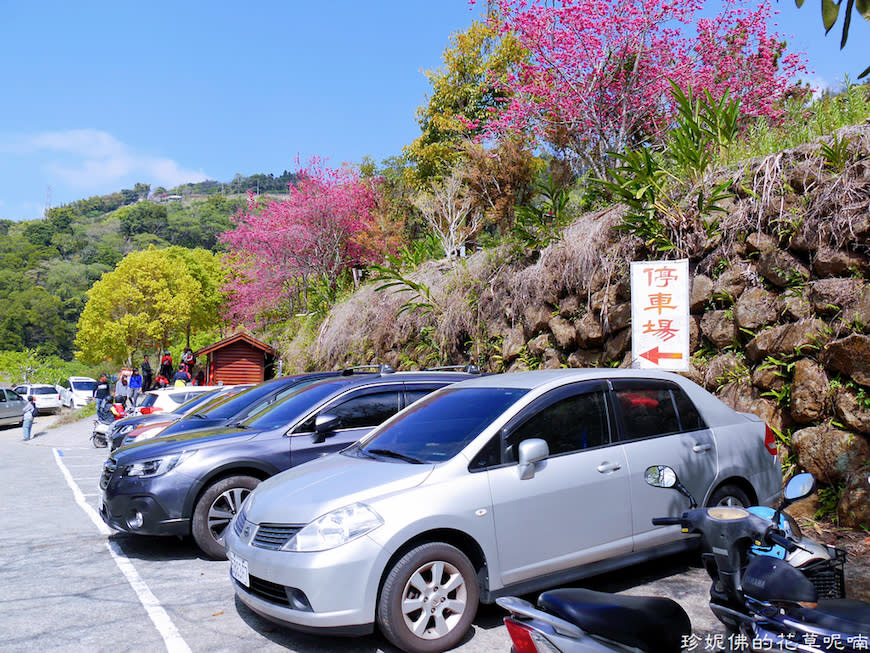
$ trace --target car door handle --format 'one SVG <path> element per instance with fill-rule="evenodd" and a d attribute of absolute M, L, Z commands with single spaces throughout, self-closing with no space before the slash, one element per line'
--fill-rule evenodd
<path fill-rule="evenodd" d="M 709 451 L 711 448 L 711 444 L 707 443 L 702 444 L 696 442 L 693 448 L 693 452 L 698 453 Z"/>
<path fill-rule="evenodd" d="M 610 463 L 605 461 L 597 467 L 597 471 L 602 474 L 609 473 L 617 471 L 621 469 L 621 465 L 617 463 Z"/>

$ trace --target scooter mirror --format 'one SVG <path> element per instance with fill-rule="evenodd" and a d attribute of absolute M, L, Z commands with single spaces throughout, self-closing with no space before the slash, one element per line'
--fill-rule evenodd
<path fill-rule="evenodd" d="M 789 502 L 795 502 L 812 494 L 815 489 L 815 480 L 812 474 L 808 473 L 802 473 L 793 477 L 787 484 L 783 493 L 783 500 Z"/>
<path fill-rule="evenodd" d="M 649 466 L 645 471 L 645 480 L 647 484 L 655 487 L 668 488 L 672 488 L 676 486 L 678 481 L 676 473 L 672 468 L 664 465 Z"/>

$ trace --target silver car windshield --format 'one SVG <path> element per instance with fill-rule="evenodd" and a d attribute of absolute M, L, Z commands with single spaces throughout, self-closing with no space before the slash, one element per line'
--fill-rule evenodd
<path fill-rule="evenodd" d="M 448 388 L 420 400 L 358 449 L 364 455 L 387 458 L 394 461 L 404 460 L 408 462 L 437 463 L 448 460 L 458 453 L 508 408 L 526 394 L 529 390 L 518 388 Z M 351 449 L 348 454 L 355 455 Z"/>

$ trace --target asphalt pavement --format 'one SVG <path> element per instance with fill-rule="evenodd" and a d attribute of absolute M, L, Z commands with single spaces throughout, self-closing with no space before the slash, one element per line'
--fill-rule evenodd
<path fill-rule="evenodd" d="M 176 651 L 276 651 L 366 653 L 397 651 L 378 634 L 350 639 L 303 635 L 263 620 L 235 599 L 229 579 L 229 563 L 204 559 L 190 539 L 132 536 L 110 531 L 98 517 L 100 471 L 108 450 L 92 448 L 89 438 L 93 421 L 88 419 L 52 428 L 53 416 L 40 416 L 34 425 L 35 439 L 23 443 L 20 428 L 0 428 L 0 620 L 0 651 Z M 667 596 L 677 600 L 689 612 L 696 634 L 702 636 L 724 632 L 706 605 L 708 582 L 702 569 L 686 558 L 670 558 L 587 580 L 581 585 L 605 591 Z M 510 640 L 502 623 L 503 611 L 496 606 L 481 606 L 471 634 L 456 652 L 510 651 Z M 705 650 L 703 641 L 696 650 Z"/>

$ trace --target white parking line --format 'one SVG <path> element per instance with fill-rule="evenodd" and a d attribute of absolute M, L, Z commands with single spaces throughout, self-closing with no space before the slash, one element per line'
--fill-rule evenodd
<path fill-rule="evenodd" d="M 113 541 L 108 541 L 107 549 L 117 565 L 137 595 L 140 601 L 166 644 L 167 650 L 171 653 L 191 653 L 191 650 L 179 633 L 171 619 L 147 585 L 139 575 L 132 563 L 125 555 L 119 545 Z M 108 536 L 113 531 L 106 525 L 93 507 L 88 504 L 83 494 L 74 480 L 70 472 L 61 459 L 61 454 L 57 448 L 53 449 L 55 460 L 74 496 L 76 502 L 96 526 L 100 533 Z"/>

